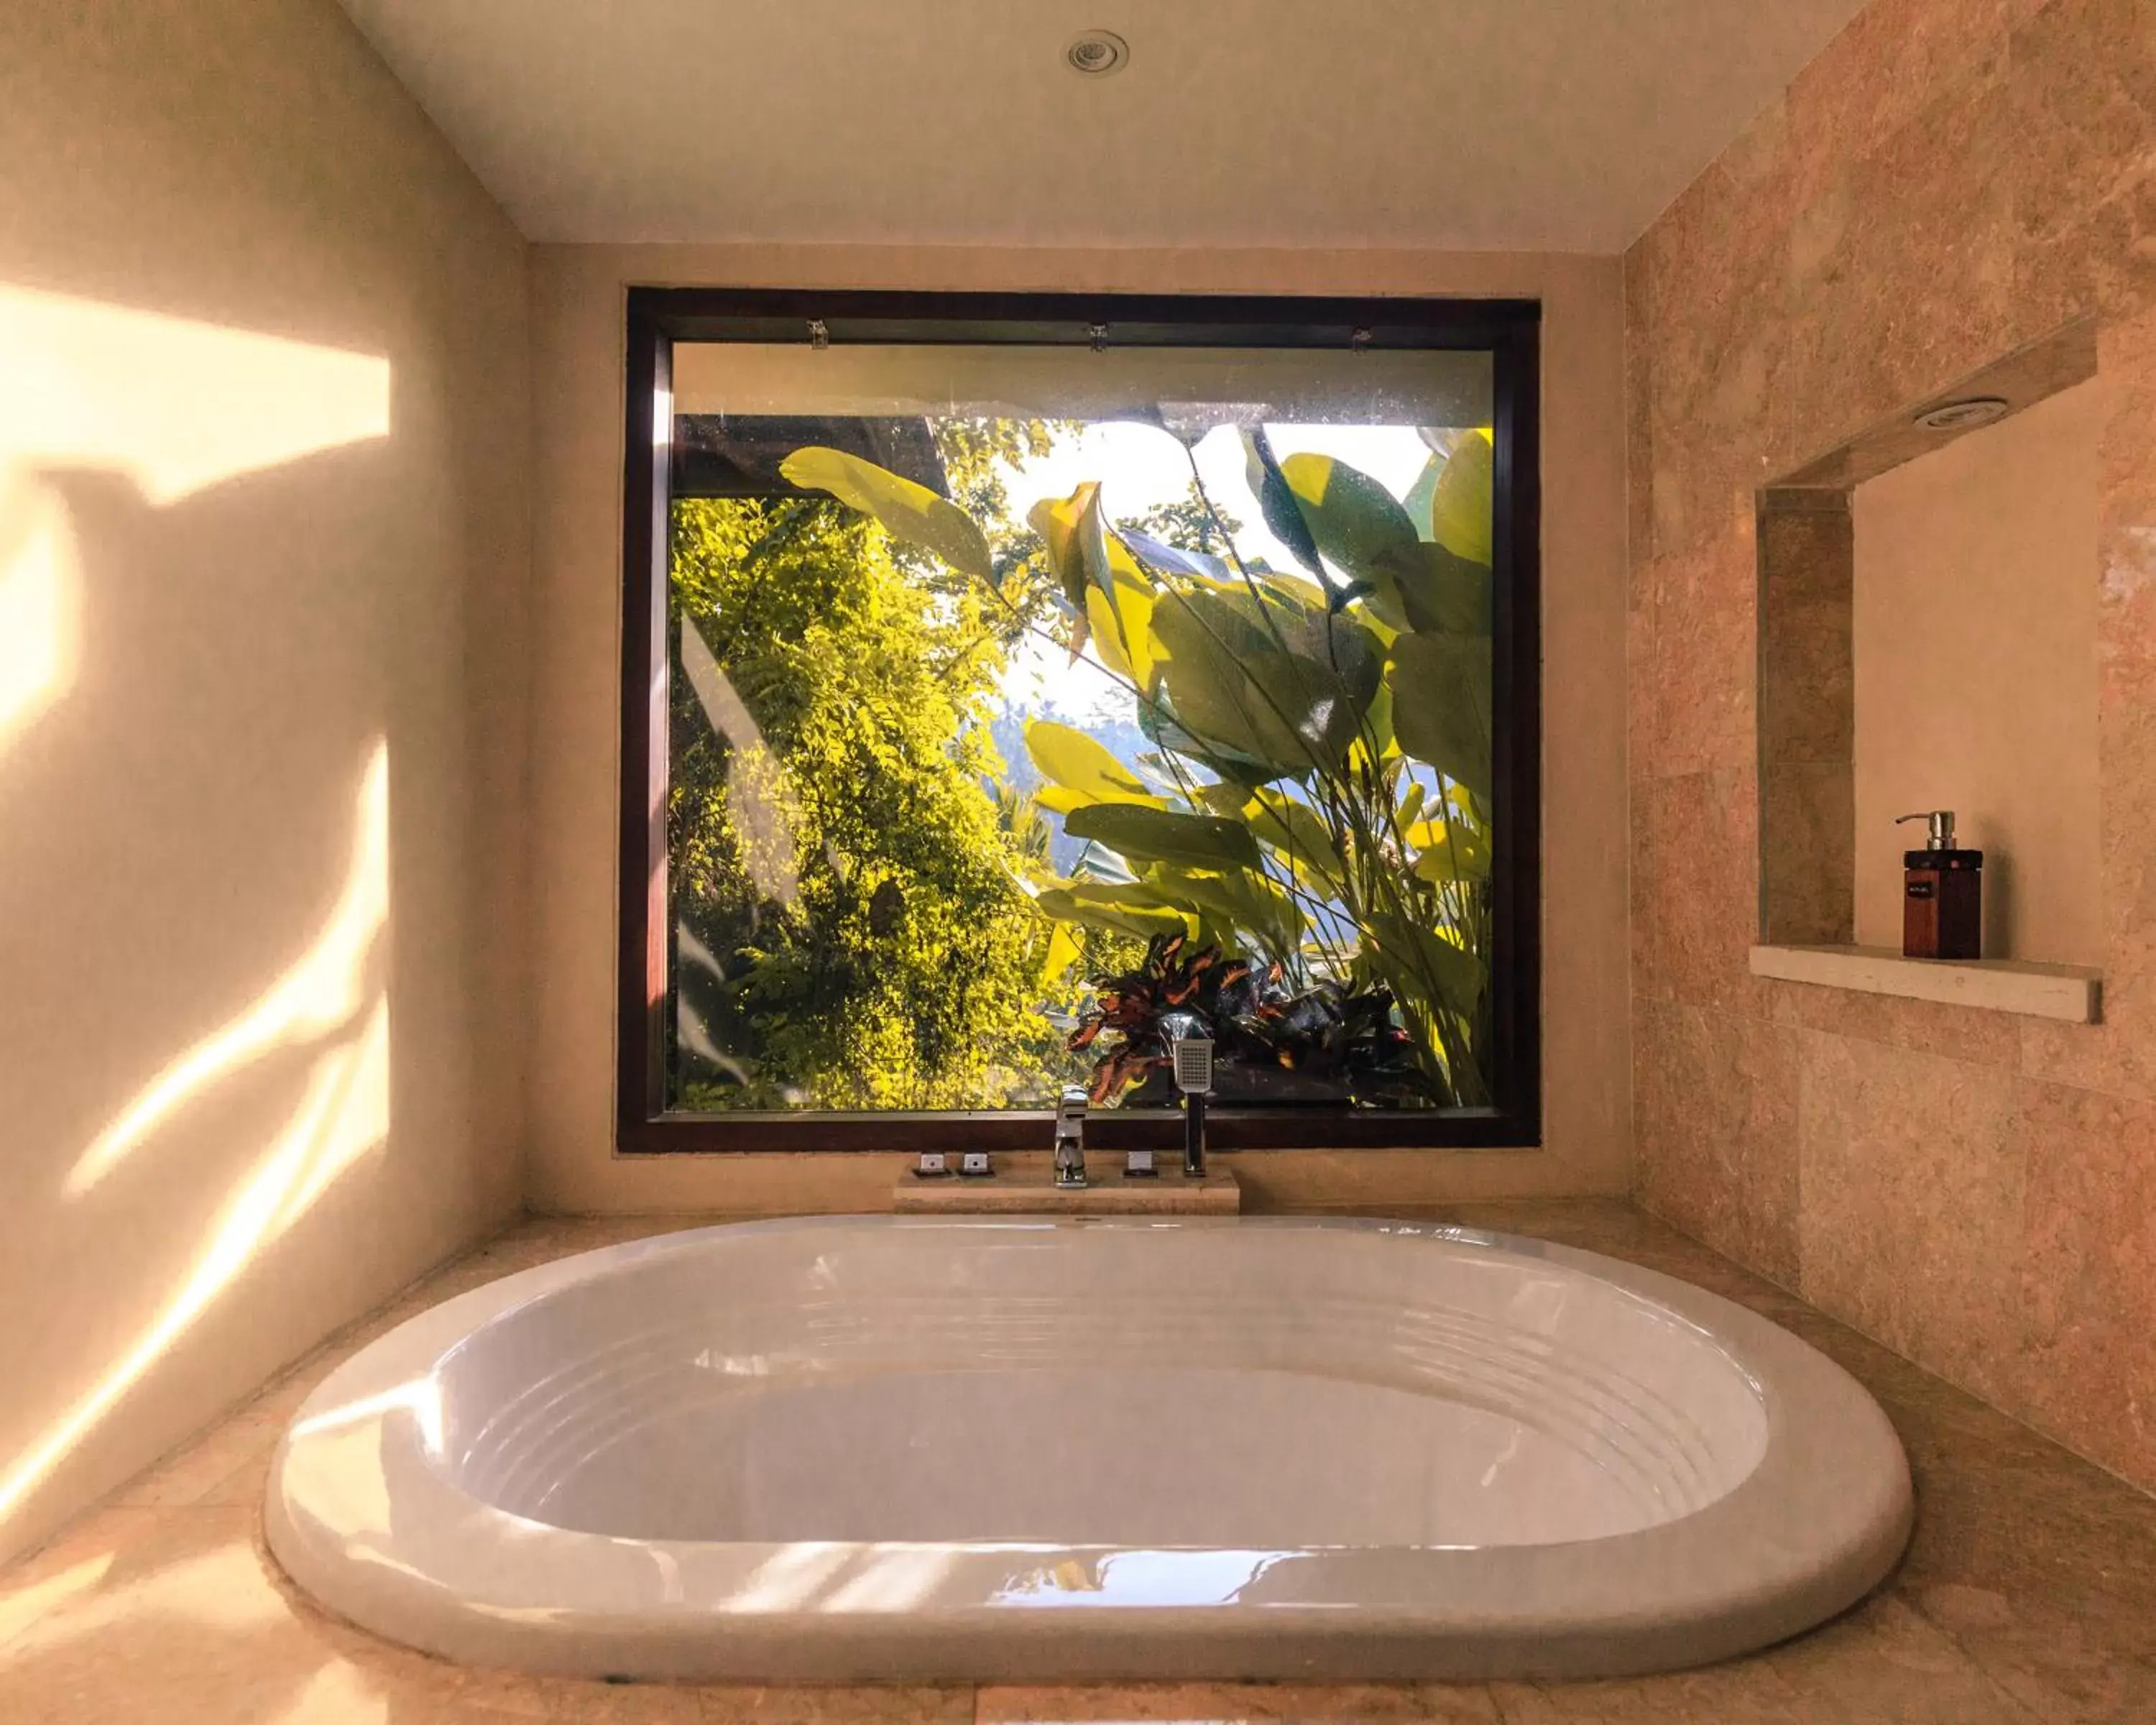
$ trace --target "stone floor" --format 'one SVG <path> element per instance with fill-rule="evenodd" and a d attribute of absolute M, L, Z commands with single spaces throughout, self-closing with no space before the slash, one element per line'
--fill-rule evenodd
<path fill-rule="evenodd" d="M 1851 1370 L 1883 1403 L 1907 1445 L 1920 1494 L 1917 1532 L 1902 1570 L 1879 1594 L 1833 1623 L 1763 1655 L 1686 1674 L 1600 1684 L 1316 1687 L 1217 1685 L 1075 1689 L 704 1689 L 542 1681 L 454 1667 L 383 1644 L 314 1611 L 285 1588 L 259 1547 L 258 1503 L 279 1428 L 326 1370 L 367 1337 L 446 1296 L 521 1267 L 670 1224 L 536 1219 L 464 1257 L 332 1343 L 0 1579 L 0 1725 L 434 1725 L 434 1722 L 590 1721 L 650 1725 L 752 1722 L 1445 1721 L 1508 1725 L 1987 1725 L 1987 1722 L 2156 1722 L 2156 1502 L 1639 1213 L 1612 1203 L 1459 1206 L 1445 1216 L 1582 1245 L 1670 1272 L 1736 1299 L 1803 1335 Z"/>

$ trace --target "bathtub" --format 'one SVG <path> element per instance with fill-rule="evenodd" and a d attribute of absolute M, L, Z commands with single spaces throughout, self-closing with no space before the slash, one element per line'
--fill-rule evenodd
<path fill-rule="evenodd" d="M 1773 1323 L 1693 1286 L 1582 1250 L 1453 1228 L 1353 1219 L 993 1219 L 872 1216 L 716 1226 L 596 1251 L 507 1277 L 411 1319 L 340 1365 L 304 1405 L 279 1449 L 266 1502 L 270 1549 L 306 1593 L 367 1630 L 460 1662 L 589 1676 L 744 1681 L 1446 1679 L 1626 1675 L 1707 1661 L 1779 1640 L 1840 1610 L 1882 1579 L 1906 1543 L 1912 1505 L 1904 1455 L 1881 1410 L 1840 1368 Z"/>

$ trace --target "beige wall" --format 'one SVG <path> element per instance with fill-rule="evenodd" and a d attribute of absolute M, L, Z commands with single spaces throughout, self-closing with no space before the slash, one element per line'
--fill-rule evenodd
<path fill-rule="evenodd" d="M 0 23 L 0 1557 L 131 1474 L 331 1330 L 513 1212 L 520 1194 L 523 586 L 528 576 L 526 248 L 329 0 L 10 0 Z"/>
<path fill-rule="evenodd" d="M 1632 789 L 1635 1144 L 1644 1202 L 1711 1244 L 2143 1485 L 2156 1486 L 2156 13 L 2143 0 L 1876 0 L 1637 243 L 1626 259 L 1632 511 Z M 2070 606 L 2093 608 L 2102 1024 L 2070 1024 L 1753 978 L 1747 958 L 1758 925 L 1756 489 L 2085 316 L 2097 320 L 2095 535 L 2080 536 Z"/>
<path fill-rule="evenodd" d="M 629 283 L 898 288 L 1529 295 L 1544 300 L 1546 675 L 1545 1145 L 1530 1153 L 1245 1155 L 1237 1166 L 1270 1197 L 1351 1206 L 1388 1199 L 1621 1190 L 1629 1178 L 1624 880 L 1622 336 L 1619 267 L 1613 259 L 1363 252 L 1064 252 L 988 249 L 541 247 L 534 250 L 534 382 L 536 415 L 533 788 L 532 1205 L 568 1211 L 887 1207 L 896 1158 L 774 1156 L 619 1160 L 612 1150 L 623 318 Z"/>
<path fill-rule="evenodd" d="M 1892 824 L 1911 810 L 1953 808 L 1959 844 L 1983 850 L 1985 955 L 2093 965 L 2102 963 L 2097 726 L 2097 522 L 2102 390 L 2090 380 L 1856 487 L 1852 496 L 1856 940 L 1898 948 L 1902 941 L 1903 852 L 1922 843 L 1922 825 Z"/>

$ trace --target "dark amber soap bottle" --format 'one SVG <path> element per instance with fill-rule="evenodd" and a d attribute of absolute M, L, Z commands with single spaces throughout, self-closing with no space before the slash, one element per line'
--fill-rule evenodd
<path fill-rule="evenodd" d="M 1896 824 L 1920 819 L 1928 823 L 1926 847 L 1905 852 L 1904 956 L 1915 958 L 1974 960 L 1982 957 L 1981 850 L 1958 849 L 1955 844 L 1953 811 L 1938 810 L 1898 817 Z"/>

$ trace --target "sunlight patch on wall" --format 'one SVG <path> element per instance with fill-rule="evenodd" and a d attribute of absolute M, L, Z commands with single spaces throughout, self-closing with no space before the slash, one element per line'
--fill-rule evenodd
<path fill-rule="evenodd" d="M 9 469 L 83 468 L 126 473 L 153 505 L 166 506 L 209 485 L 342 444 L 386 436 L 389 429 L 390 366 L 380 357 L 63 295 L 0 286 L 0 476 Z"/>
<path fill-rule="evenodd" d="M 156 506 L 172 505 L 206 486 L 325 449 L 388 435 L 390 427 L 390 367 L 384 358 L 59 295 L 0 285 L 0 745 L 54 703 L 74 683 L 80 653 L 81 569 L 64 503 L 49 480 L 73 470 L 121 473 Z"/>
<path fill-rule="evenodd" d="M 74 682 L 79 652 L 80 568 L 74 542 L 63 501 L 47 487 L 19 474 L 12 477 L 0 461 L 0 745 L 52 704 Z"/>
<path fill-rule="evenodd" d="M 133 1344 L 109 1366 L 90 1391 L 0 1474 L 0 1522 L 3 1522 L 260 1253 L 311 1207 L 346 1169 L 386 1143 L 390 1123 L 389 1008 L 386 997 L 367 998 L 371 955 L 389 919 L 388 745 L 377 744 L 364 773 L 357 798 L 355 841 L 346 881 L 336 907 L 311 949 L 247 1011 L 174 1061 L 127 1107 L 78 1163 L 67 1189 L 79 1197 L 97 1184 L 183 1106 L 275 1047 L 321 1044 L 299 1106 L 247 1178 L 234 1190 L 187 1274 Z"/>
<path fill-rule="evenodd" d="M 245 1011 L 181 1055 L 153 1079 L 85 1150 L 67 1178 L 66 1193 L 78 1198 L 92 1189 L 176 1111 L 215 1083 L 278 1048 L 314 1041 L 349 1025 L 362 1007 L 368 956 L 389 915 L 389 849 L 388 757 L 386 745 L 377 748 L 366 772 L 359 796 L 358 835 L 343 895 L 311 949 Z"/>

